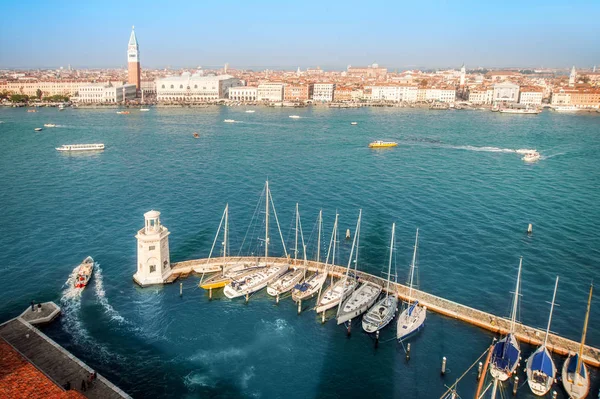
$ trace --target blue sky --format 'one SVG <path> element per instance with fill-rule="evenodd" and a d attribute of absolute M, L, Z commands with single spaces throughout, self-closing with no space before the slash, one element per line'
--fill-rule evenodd
<path fill-rule="evenodd" d="M 273 66 L 293 68 L 319 65 L 324 68 L 344 68 L 348 65 L 365 65 L 374 62 L 393 68 L 457 66 L 465 62 L 468 67 L 488 66 L 555 67 L 600 65 L 600 1 L 409 1 L 252 1 L 174 2 L 148 0 L 142 1 L 16 1 L 0 0 L 2 19 L 0 26 L 0 67 L 51 67 L 71 65 L 75 67 L 117 67 L 125 65 L 127 44 L 131 28 L 134 24 L 140 47 L 142 67 L 184 67 L 221 65 L 227 61 L 232 67 Z"/>

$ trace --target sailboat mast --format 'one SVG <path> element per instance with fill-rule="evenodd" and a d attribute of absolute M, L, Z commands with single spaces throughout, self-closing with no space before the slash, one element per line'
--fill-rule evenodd
<path fill-rule="evenodd" d="M 419 230 L 417 227 L 413 256 L 412 260 L 410 277 L 409 288 L 409 296 L 408 294 L 409 300 L 409 304 L 412 296 L 413 283 L 414 279 L 414 273 L 416 258 L 418 243 L 418 238 Z"/>
<path fill-rule="evenodd" d="M 520 285 L 520 280 L 522 265 L 522 258 L 521 256 L 519 266 L 517 279 L 515 291 L 515 296 L 513 302 L 513 307 L 511 317 L 511 322 L 510 333 L 514 333 L 516 320 L 516 316 L 518 304 L 519 291 Z"/>
<path fill-rule="evenodd" d="M 318 264 L 320 261 L 320 251 L 321 241 L 322 221 L 322 210 L 320 210 L 319 215 L 318 235 L 317 250 L 317 258 L 316 260 Z"/>
<path fill-rule="evenodd" d="M 390 253 L 388 271 L 388 278 L 386 290 L 386 296 L 389 296 L 389 292 L 391 275 L 391 268 L 393 252 L 394 237 L 395 231 L 395 223 L 393 223 L 390 247 Z"/>
<path fill-rule="evenodd" d="M 225 209 L 225 218 L 224 237 L 224 248 L 223 257 L 225 258 L 227 257 L 228 241 L 228 204 L 227 202 Z"/>
<path fill-rule="evenodd" d="M 298 203 L 296 203 L 296 219 L 295 224 L 296 222 L 295 229 L 295 250 L 294 248 L 295 255 L 294 260 L 296 264 L 298 252 L 298 226 L 299 218 L 298 207 Z"/>
<path fill-rule="evenodd" d="M 584 323 L 584 327 L 581 340 L 577 365 L 576 371 L 576 375 L 579 375 L 579 373 L 581 366 L 582 359 L 586 336 L 591 304 L 593 288 L 593 283 L 590 287 L 590 291 L 589 294 L 586 314 Z"/>
<path fill-rule="evenodd" d="M 360 225 L 362 210 L 360 210 L 355 233 L 350 253 L 347 267 L 342 286 L 342 290 L 338 304 L 338 310 L 337 308 L 336 318 L 339 313 L 342 307 L 344 299 L 344 293 L 347 279 L 348 279 L 350 269 L 353 262 L 353 258 L 355 247 L 357 251 L 356 254 L 358 253 L 357 244 L 360 229 Z M 357 264 L 356 260 L 354 263 Z"/>
<path fill-rule="evenodd" d="M 265 221 L 265 262 L 267 262 L 268 255 L 269 237 L 268 232 L 269 234 L 269 184 L 267 179 L 265 189 L 266 194 L 265 201 L 266 206 Z"/>
<path fill-rule="evenodd" d="M 552 316 L 555 303 L 555 300 L 557 289 L 559 278 L 559 276 L 556 277 L 555 287 L 554 291 L 553 296 L 550 313 L 544 343 L 545 347 L 548 339 L 551 324 Z"/>
<path fill-rule="evenodd" d="M 360 236 L 360 228 L 362 212 L 362 208 L 359 211 L 359 218 L 355 234 L 356 242 L 356 248 L 354 264 L 355 266 L 355 277 L 356 279 L 356 274 L 358 259 L 359 246 Z"/>

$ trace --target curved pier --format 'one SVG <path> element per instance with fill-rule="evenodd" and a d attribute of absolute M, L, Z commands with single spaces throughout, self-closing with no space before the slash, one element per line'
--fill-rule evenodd
<path fill-rule="evenodd" d="M 457 319 L 498 334 L 507 334 L 510 327 L 510 320 L 424 292 L 420 290 L 412 289 L 413 295 L 410 299 L 418 301 L 432 311 L 445 316 Z M 165 283 L 172 282 L 180 277 L 184 278 L 193 273 L 210 273 L 220 271 L 223 266 L 230 266 L 242 263 L 253 265 L 265 263 L 265 257 L 230 257 L 226 258 L 220 258 L 189 260 L 172 264 L 171 274 Z M 577 352 L 580 343 L 554 334 L 550 334 L 548 341 L 549 350 L 560 355 L 566 356 L 571 352 Z M 516 325 L 516 335 L 520 341 L 533 345 L 541 345 L 546 331 L 520 324 Z M 600 367 L 600 349 L 585 345 L 583 360 L 590 366 Z M 268 257 L 267 264 L 290 264 L 298 268 L 305 267 L 303 262 L 279 257 Z M 408 299 L 408 287 L 398 282 L 390 286 L 402 301 Z M 384 287 L 387 280 L 364 272 L 358 271 L 357 273 L 360 279 L 377 283 Z M 339 278 L 344 275 L 346 268 L 341 266 L 329 266 L 329 274 Z M 309 271 L 324 270 L 326 264 L 321 262 L 308 261 L 306 266 Z"/>

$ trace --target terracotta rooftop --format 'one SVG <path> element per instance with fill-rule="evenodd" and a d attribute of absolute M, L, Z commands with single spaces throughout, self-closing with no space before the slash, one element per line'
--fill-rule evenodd
<path fill-rule="evenodd" d="M 80 393 L 73 390 L 65 391 L 30 363 L 23 357 L 3 339 L 0 338 L 0 397 L 16 399 L 22 398 L 35 399 L 73 399 L 86 398 Z"/>

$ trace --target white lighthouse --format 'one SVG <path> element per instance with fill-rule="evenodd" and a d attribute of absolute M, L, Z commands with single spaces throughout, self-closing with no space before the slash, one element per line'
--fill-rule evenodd
<path fill-rule="evenodd" d="M 168 237 L 170 233 L 167 228 L 161 225 L 160 220 L 160 212 L 152 210 L 144 214 L 145 222 L 145 226 L 140 230 L 136 236 L 137 240 L 137 271 L 133 276 L 134 281 L 140 285 L 145 286 L 155 284 L 162 284 L 171 275 L 171 268 L 169 250 Z"/>

